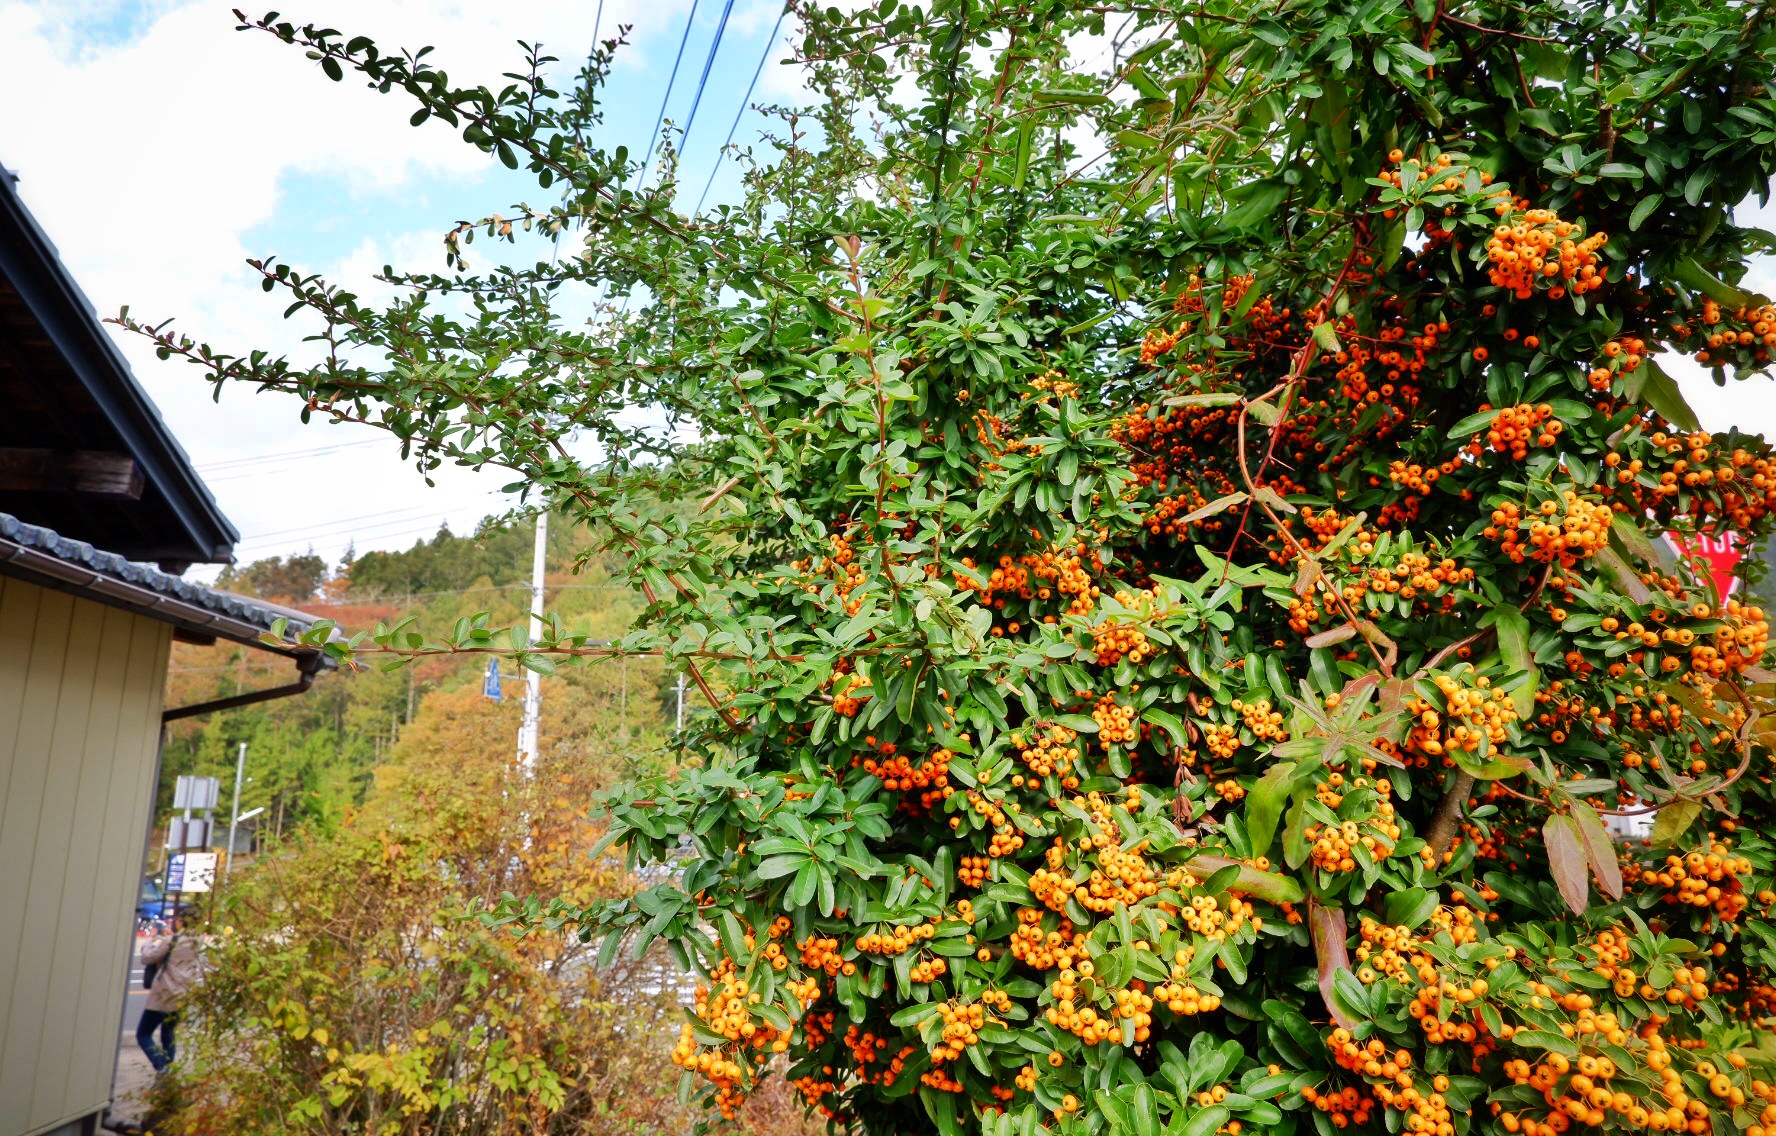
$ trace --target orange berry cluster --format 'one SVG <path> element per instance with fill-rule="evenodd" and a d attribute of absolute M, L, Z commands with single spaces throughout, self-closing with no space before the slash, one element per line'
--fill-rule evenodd
<path fill-rule="evenodd" d="M 1389 479 L 1391 483 L 1403 487 L 1421 496 L 1428 496 L 1441 478 L 1455 472 L 1460 467 L 1456 461 L 1447 461 L 1427 467 L 1422 464 L 1394 458 L 1389 465 Z"/>
<path fill-rule="evenodd" d="M 1241 743 L 1236 726 L 1232 724 L 1204 723 L 1200 727 L 1204 743 L 1212 756 L 1218 759 L 1227 760 L 1237 752 Z"/>
<path fill-rule="evenodd" d="M 1106 623 L 1096 628 L 1093 633 L 1093 648 L 1098 666 L 1112 667 L 1126 657 L 1133 665 L 1141 665 L 1151 654 L 1153 649 L 1143 630 L 1138 627 Z"/>
<path fill-rule="evenodd" d="M 1666 521 L 1680 514 L 1705 527 L 1724 527 L 1740 533 L 1754 528 L 1776 508 L 1776 463 L 1763 440 L 1732 435 L 1720 445 L 1706 431 L 1685 435 L 1657 430 L 1644 436 L 1636 426 L 1604 460 L 1613 476 L 1605 475 L 1598 489 L 1619 511 L 1637 515 L 1652 512 Z"/>
<path fill-rule="evenodd" d="M 909 980 L 916 984 L 932 983 L 942 977 L 948 970 L 947 961 L 939 956 L 915 962 L 909 970 Z"/>
<path fill-rule="evenodd" d="M 744 1102 L 750 1071 L 739 1059 L 751 1048 L 750 1065 L 764 1065 L 772 1053 L 786 1052 L 789 1040 L 766 1023 L 753 1021 L 748 1006 L 757 1000 L 739 976 L 733 960 L 724 958 L 711 975 L 710 984 L 696 987 L 694 1015 L 710 1031 L 728 1040 L 722 1047 L 705 1048 L 697 1044 L 691 1023 L 682 1024 L 680 1037 L 670 1056 L 674 1064 L 711 1082 L 717 1089 L 716 1103 L 725 1119 L 733 1119 Z"/>
<path fill-rule="evenodd" d="M 855 965 L 845 960 L 840 950 L 839 939 L 810 936 L 797 944 L 802 965 L 809 970 L 824 971 L 830 978 L 842 974 L 855 974 Z"/>
<path fill-rule="evenodd" d="M 1076 398 L 1080 389 L 1077 383 L 1066 379 L 1060 371 L 1050 370 L 1031 380 L 1030 385 L 1035 393 L 1034 397 L 1040 401 L 1049 397 Z M 1019 397 L 1029 400 L 1033 396 L 1027 392 Z"/>
<path fill-rule="evenodd" d="M 1163 355 L 1172 350 L 1176 345 L 1180 337 L 1179 331 L 1157 327 L 1149 330 L 1144 337 L 1140 351 L 1140 360 L 1143 365 L 1152 365 Z"/>
<path fill-rule="evenodd" d="M 841 533 L 834 533 L 828 538 L 833 551 L 821 559 L 816 572 L 832 580 L 835 593 L 847 614 L 854 614 L 861 609 L 861 600 L 850 599 L 851 593 L 864 582 L 865 572 L 857 561 L 855 549 L 850 541 Z M 792 568 L 802 572 L 809 571 L 810 562 L 805 559 L 792 562 Z M 802 586 L 809 594 L 818 594 L 819 586 L 812 580 Z"/>
<path fill-rule="evenodd" d="M 853 1055 L 855 1072 L 862 1082 L 887 1087 L 893 1085 L 898 1074 L 903 1071 L 907 1060 L 916 1053 L 916 1046 L 905 1045 L 883 1063 L 882 1057 L 887 1051 L 888 1042 L 852 1023 L 841 1040 Z"/>
<path fill-rule="evenodd" d="M 1517 718 L 1514 704 L 1504 691 L 1492 687 L 1487 676 L 1472 677 L 1472 686 L 1461 681 L 1470 677 L 1468 667 L 1455 672 L 1435 674 L 1431 679 L 1445 700 L 1441 709 L 1417 694 L 1406 701 L 1405 708 L 1415 719 L 1403 745 L 1404 749 L 1431 757 L 1443 757 L 1451 750 L 1472 753 L 1478 752 L 1482 739 L 1495 748 L 1507 741 L 1507 726 Z"/>
<path fill-rule="evenodd" d="M 1699 646 L 1692 648 L 1692 667 L 1699 672 L 1704 671 L 1714 677 L 1721 677 L 1726 671 L 1741 672 L 1759 664 L 1768 649 L 1770 627 L 1763 609 L 1758 606 L 1743 605 L 1737 599 L 1727 599 L 1720 617 L 1723 626 L 1714 632 L 1712 646 Z"/>
<path fill-rule="evenodd" d="M 1609 527 L 1614 514 L 1609 506 L 1592 502 L 1569 488 L 1557 496 L 1545 498 L 1532 504 L 1527 513 L 1515 502 L 1502 502 L 1491 514 L 1491 523 L 1482 532 L 1487 539 L 1498 541 L 1502 551 L 1516 563 L 1533 560 L 1569 568 L 1582 559 L 1587 559 L 1607 545 Z"/>
<path fill-rule="evenodd" d="M 1411 1053 L 1403 1048 L 1392 1051 L 1382 1039 L 1372 1037 L 1366 1043 L 1355 1040 L 1347 1030 L 1334 1030 L 1327 1043 L 1335 1062 L 1341 1067 L 1371 1078 L 1370 1093 L 1374 1101 L 1403 1114 L 1403 1126 L 1407 1131 L 1434 1135 L 1452 1130 L 1450 1111 L 1444 1094 L 1449 1087 L 1447 1076 L 1432 1076 L 1422 1088 L 1415 1077 Z"/>
<path fill-rule="evenodd" d="M 1191 981 L 1191 965 L 1194 960 L 1194 947 L 1183 947 L 1174 952 L 1168 980 L 1154 987 L 1154 1000 L 1174 1014 L 1182 1016 L 1189 1016 L 1218 1010 L 1222 999 L 1217 995 L 1203 992 Z"/>
<path fill-rule="evenodd" d="M 1118 705 L 1113 694 L 1106 693 L 1097 700 L 1091 713 L 1099 726 L 1099 743 L 1106 748 L 1112 745 L 1133 743 L 1137 737 L 1134 707 Z"/>
<path fill-rule="evenodd" d="M 1706 331 L 1706 348 L 1695 353 L 1697 361 L 1714 369 L 1731 365 L 1743 369 L 1760 368 L 1770 360 L 1772 348 L 1776 348 L 1776 308 L 1766 304 L 1755 308 L 1738 308 L 1724 319 L 1718 302 L 1704 298 L 1701 322 Z"/>
<path fill-rule="evenodd" d="M 1301 1089 L 1301 1096 L 1320 1112 L 1326 1113 L 1333 1126 L 1340 1129 L 1356 1126 L 1360 1128 L 1368 1124 L 1375 1104 L 1374 1098 L 1353 1086 L 1346 1086 L 1340 1090 L 1325 1093 L 1312 1085 Z"/>
<path fill-rule="evenodd" d="M 1604 346 L 1605 361 L 1592 369 L 1588 376 L 1588 383 L 1592 390 L 1605 391 L 1612 389 L 1615 379 L 1638 370 L 1646 355 L 1646 342 L 1638 337 L 1628 336 L 1613 340 Z"/>
<path fill-rule="evenodd" d="M 833 675 L 833 697 L 832 701 L 834 712 L 845 717 L 854 717 L 870 696 L 865 692 L 873 683 L 867 676 L 847 672 Z"/>
<path fill-rule="evenodd" d="M 1727 842 L 1716 842 L 1712 839 L 1706 848 L 1666 857 L 1663 867 L 1650 868 L 1632 864 L 1623 864 L 1623 880 L 1664 889 L 1664 902 L 1711 911 L 1723 922 L 1734 923 L 1749 904 L 1739 878 L 1752 872 L 1752 863 L 1742 856 L 1734 856 Z"/>
<path fill-rule="evenodd" d="M 941 790 L 943 798 L 949 796 L 948 766 L 955 756 L 949 749 L 938 749 L 915 763 L 912 758 L 895 753 L 895 745 L 888 743 L 880 747 L 881 758 L 862 758 L 859 763 L 864 771 L 882 779 L 884 789 L 895 792 L 931 789 Z"/>
<path fill-rule="evenodd" d="M 1044 914 L 1041 910 L 1026 907 L 1018 912 L 1018 924 L 1010 939 L 1010 951 L 1015 959 L 1034 968 L 1044 970 L 1071 966 L 1086 953 L 1085 936 L 1075 930 L 1071 922 L 1063 918 L 1054 929 L 1045 931 L 1042 926 Z"/>
<path fill-rule="evenodd" d="M 1009 598 L 1046 601 L 1064 597 L 1068 599 L 1065 614 L 1083 615 L 1091 613 L 1100 592 L 1083 565 L 1087 547 L 1082 542 L 1071 550 L 1051 550 L 1015 558 L 1002 555 L 989 573 L 984 587 L 960 572 L 954 579 L 959 592 L 977 592 L 982 602 L 1002 612 Z M 974 558 L 963 558 L 964 568 L 976 569 Z"/>
<path fill-rule="evenodd" d="M 1474 581 L 1474 570 L 1446 557 L 1434 561 L 1425 553 L 1399 543 L 1402 538 L 1389 535 L 1375 543 L 1352 541 L 1339 550 L 1341 560 L 1351 565 L 1351 575 L 1337 587 L 1346 606 L 1370 612 L 1392 614 L 1410 610 L 1431 614 L 1449 614 L 1461 600 L 1457 590 Z M 1327 612 L 1311 597 L 1293 597 L 1288 605 L 1290 629 L 1306 635 Z M 1329 577 L 1322 577 L 1317 586 L 1322 589 L 1330 588 Z M 1361 564 L 1373 555 L 1374 563 Z"/>
<path fill-rule="evenodd" d="M 987 990 L 982 993 L 980 1001 L 939 1003 L 937 1010 L 943 1021 L 940 1041 L 930 1049 L 932 1064 L 938 1065 L 961 1057 L 967 1046 L 976 1044 L 979 1040 L 979 1033 L 990 1021 L 997 1022 L 998 1018 L 989 1018 L 989 1010 L 1002 1014 L 1010 1012 L 1012 1004 L 1009 994 L 1002 990 Z M 948 1088 L 944 1091 L 961 1091 Z M 935 1087 L 943 1087 L 927 1081 Z"/>
<path fill-rule="evenodd" d="M 1514 460 L 1523 460 L 1531 446 L 1546 447 L 1554 446 L 1564 426 L 1553 414 L 1552 407 L 1547 404 L 1535 405 L 1521 404 L 1499 410 L 1485 435 L 1487 443 L 1494 452 L 1509 454 Z"/>
<path fill-rule="evenodd" d="M 1028 736 L 1021 732 L 1013 734 L 1010 740 L 1021 761 L 1037 778 L 1066 774 L 1080 758 L 1080 751 L 1075 744 L 1078 734 L 1065 726 L 1052 725 L 1035 731 Z M 1021 785 L 1020 775 L 1013 775 L 1013 785 Z"/>
<path fill-rule="evenodd" d="M 865 953 L 885 955 L 897 955 L 935 937 L 937 928 L 934 921 L 906 926 L 895 926 L 886 932 L 871 932 L 863 935 L 856 941 L 857 949 Z"/>
<path fill-rule="evenodd" d="M 1232 709 L 1240 713 L 1246 726 L 1259 741 L 1278 742 L 1287 741 L 1289 734 L 1283 725 L 1284 716 L 1274 708 L 1267 698 L 1248 703 L 1236 697 L 1231 704 Z"/>
<path fill-rule="evenodd" d="M 1064 967 L 1049 988 L 1053 1001 L 1045 1011 L 1047 1022 L 1080 1038 L 1089 1045 L 1122 1040 L 1126 1037 L 1137 1045 L 1150 1039 L 1154 1001 L 1139 980 L 1113 992 L 1104 1013 L 1091 1005 L 1079 1006 L 1079 980 L 1092 978 L 1096 967 L 1090 959 L 1083 959 L 1074 966 Z M 1129 1029 L 1124 1031 L 1123 1022 L 1129 1022 Z"/>
<path fill-rule="evenodd" d="M 1528 299 L 1544 285 L 1550 298 L 1561 299 L 1569 289 L 1577 297 L 1603 285 L 1606 271 L 1600 264 L 1597 253 L 1608 241 L 1603 232 L 1581 237 L 1582 226 L 1560 220 L 1554 211 L 1543 209 L 1528 209 L 1512 223 L 1498 224 L 1487 244 L 1490 282 L 1511 292 L 1518 299 Z"/>
<path fill-rule="evenodd" d="M 1316 797 L 1319 802 L 1336 811 L 1346 804 L 1347 796 L 1354 796 L 1352 803 L 1362 815 L 1342 819 L 1337 825 L 1316 823 L 1306 827 L 1304 835 L 1310 845 L 1310 859 L 1317 867 L 1330 872 L 1353 872 L 1364 866 L 1359 858 L 1366 858 L 1372 865 L 1389 857 L 1402 834 L 1391 798 L 1392 786 L 1388 781 L 1357 777 L 1350 784 L 1351 792 L 1345 792 L 1343 774 L 1335 772 L 1316 786 Z"/>

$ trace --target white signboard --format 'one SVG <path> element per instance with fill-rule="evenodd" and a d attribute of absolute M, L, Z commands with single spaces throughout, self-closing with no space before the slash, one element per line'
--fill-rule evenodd
<path fill-rule="evenodd" d="M 169 850 L 202 849 L 210 846 L 212 822 L 205 818 L 184 818 L 176 817 L 169 820 L 166 846 Z"/>
<path fill-rule="evenodd" d="M 218 778 L 186 775 L 177 779 L 173 804 L 174 809 L 204 811 L 216 808 L 220 783 Z"/>
<path fill-rule="evenodd" d="M 218 859 L 217 854 L 192 852 L 173 858 L 180 863 L 177 873 L 169 871 L 169 890 L 185 893 L 203 893 L 211 891 L 214 883 Z"/>

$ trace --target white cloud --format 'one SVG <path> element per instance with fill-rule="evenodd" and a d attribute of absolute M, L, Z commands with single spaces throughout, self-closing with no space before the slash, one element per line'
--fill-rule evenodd
<path fill-rule="evenodd" d="M 457 217 L 439 211 L 474 195 L 476 212 L 504 207 L 510 191 L 491 162 L 438 122 L 413 130 L 405 97 L 376 95 L 354 80 L 329 84 L 302 53 L 258 32 L 236 32 L 226 3 L 196 0 L 0 0 L 0 161 L 21 174 L 20 190 L 99 311 L 108 315 L 127 302 L 141 315 L 180 317 L 179 327 L 224 349 L 301 350 L 298 328 L 279 319 L 282 303 L 261 293 L 244 258 L 277 251 L 367 296 L 379 289 L 371 277 L 386 261 L 414 269 L 439 267 L 439 232 Z M 405 544 L 446 517 L 459 532 L 499 503 L 487 492 L 508 478 L 445 470 L 433 491 L 381 443 L 332 449 L 308 462 L 285 457 L 254 468 L 216 463 L 375 436 L 363 427 L 302 429 L 290 401 L 229 390 L 217 405 L 193 368 L 155 360 L 139 339 L 124 336 L 125 349 L 169 424 L 197 463 L 215 470 L 214 491 L 245 536 L 240 553 L 249 557 L 313 545 L 331 558 L 356 534 L 359 548 Z M 286 18 L 370 35 L 385 49 L 436 45 L 428 59 L 460 85 L 496 83 L 520 61 L 516 40 L 540 41 L 571 72 L 589 48 L 597 5 L 593 0 L 316 0 L 287 10 Z M 637 132 L 650 125 L 690 0 L 604 0 L 601 39 L 636 25 L 606 92 L 612 127 Z M 1766 377 L 1716 389 L 1698 369 L 1666 356 L 1667 364 L 1710 429 L 1736 425 L 1776 436 L 1776 393 Z M 791 49 L 779 40 L 754 93 L 754 102 L 802 102 L 805 69 L 780 65 Z M 734 12 L 727 34 L 748 45 L 742 85 L 757 61 L 758 33 L 776 19 L 776 0 L 750 0 Z M 1107 34 L 1074 44 L 1082 65 L 1103 67 Z M 738 89 L 704 109 L 721 108 L 706 131 L 725 130 Z M 1776 209 L 1741 209 L 1740 221 L 1776 228 Z M 1776 292 L 1776 273 L 1766 259 L 1747 283 Z M 316 256 L 313 237 L 359 239 Z M 757 130 L 746 126 L 736 140 L 750 143 Z"/>
<path fill-rule="evenodd" d="M 439 235 L 456 217 L 425 208 L 434 198 L 485 185 L 484 210 L 504 208 L 511 190 L 487 183 L 494 164 L 441 123 L 409 127 L 412 103 L 399 93 L 382 97 L 351 78 L 330 84 L 301 52 L 261 32 L 237 32 L 227 3 L 144 0 L 134 3 L 0 2 L 0 153 L 0 162 L 20 174 L 19 190 L 101 315 L 128 304 L 141 316 L 179 316 L 178 327 L 227 351 L 257 347 L 300 353 L 300 330 L 279 318 L 282 302 L 261 292 L 244 258 L 276 251 L 366 296 L 378 289 L 370 275 L 391 261 L 408 268 L 441 268 Z M 334 556 L 352 537 L 335 518 L 384 514 L 359 528 L 359 547 L 410 544 L 410 529 L 448 517 L 458 531 L 499 504 L 485 492 L 510 478 L 441 471 L 434 491 L 384 447 L 354 445 L 313 461 L 270 463 L 262 477 L 219 476 L 213 491 L 246 538 L 239 554 L 250 557 L 301 545 L 308 525 L 318 551 Z M 499 84 L 522 60 L 515 40 L 540 41 L 570 74 L 590 46 L 596 6 L 583 0 L 512 0 L 499 4 L 413 0 L 326 0 L 290 8 L 284 18 L 372 36 L 384 50 L 436 45 L 427 61 L 448 71 L 455 85 Z M 216 405 L 194 368 L 157 360 L 137 337 L 122 336 L 123 348 L 177 437 L 199 465 L 337 443 L 343 431 L 300 427 L 292 401 L 232 390 Z M 679 22 L 689 0 L 605 0 L 600 38 L 612 37 L 622 23 L 636 23 L 635 43 L 618 54 L 614 83 L 646 77 L 658 39 Z M 398 215 L 394 232 L 372 232 L 329 267 L 291 238 L 325 231 L 330 209 L 355 233 L 362 215 Z M 322 216 L 302 230 L 295 217 Z M 258 534 L 280 533 L 267 547 Z"/>

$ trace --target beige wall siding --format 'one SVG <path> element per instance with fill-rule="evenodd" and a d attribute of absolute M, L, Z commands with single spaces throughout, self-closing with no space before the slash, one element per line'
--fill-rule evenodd
<path fill-rule="evenodd" d="M 0 578 L 0 1136 L 37 1133 L 103 1107 L 109 1097 L 133 934 L 133 911 L 151 805 L 162 694 L 171 633 L 167 624 L 18 581 Z"/>

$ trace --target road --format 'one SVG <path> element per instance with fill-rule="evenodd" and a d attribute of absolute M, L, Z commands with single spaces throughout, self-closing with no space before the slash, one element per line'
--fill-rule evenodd
<path fill-rule="evenodd" d="M 147 998 L 147 993 L 142 984 L 143 971 L 139 958 L 133 954 L 119 1039 L 119 1048 L 113 1088 L 113 1102 L 106 1127 L 107 1131 L 137 1131 L 143 1112 L 143 1093 L 152 1080 L 152 1071 L 144 1055 L 136 1043 L 134 1034 Z M 137 938 L 135 948 L 137 953 L 145 940 Z"/>
<path fill-rule="evenodd" d="M 138 956 L 133 955 L 127 990 L 120 1048 L 135 1049 L 134 1032 L 146 1002 L 147 992 L 142 984 L 143 968 Z M 136 955 L 138 955 L 143 940 L 138 939 L 136 945 Z"/>

